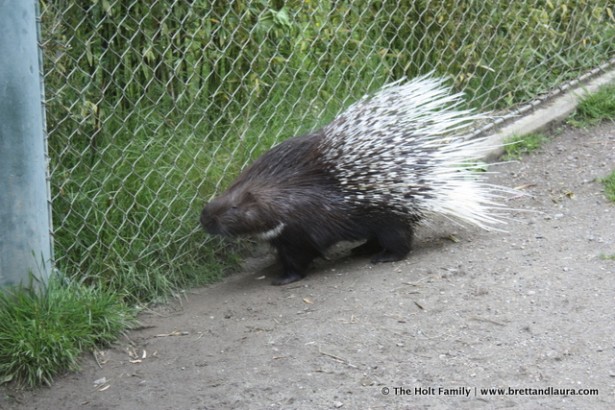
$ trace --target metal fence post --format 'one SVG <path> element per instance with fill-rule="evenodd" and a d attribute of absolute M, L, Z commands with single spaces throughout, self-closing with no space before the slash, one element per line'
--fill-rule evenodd
<path fill-rule="evenodd" d="M 9 0 L 0 2 L 0 237 L 0 288 L 28 281 L 30 273 L 45 282 L 51 269 L 50 213 L 48 197 L 47 163 L 42 100 L 42 82 L 40 74 L 40 53 L 38 45 L 38 0 Z"/>

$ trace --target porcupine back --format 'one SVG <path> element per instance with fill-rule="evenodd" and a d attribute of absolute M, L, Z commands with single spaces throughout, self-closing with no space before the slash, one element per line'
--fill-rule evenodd
<path fill-rule="evenodd" d="M 462 101 L 462 94 L 452 94 L 441 79 L 424 76 L 405 83 L 392 83 L 373 95 L 364 97 L 352 105 L 323 129 L 324 137 L 319 145 L 323 163 L 337 179 L 346 201 L 354 206 L 373 209 L 385 209 L 413 220 L 418 220 L 431 215 L 437 215 L 489 229 L 502 222 L 506 207 L 498 202 L 498 198 L 508 189 L 485 183 L 483 173 L 477 173 L 478 164 L 472 161 L 482 156 L 487 147 L 483 139 L 468 140 L 469 127 L 475 121 L 486 117 L 458 108 Z"/>

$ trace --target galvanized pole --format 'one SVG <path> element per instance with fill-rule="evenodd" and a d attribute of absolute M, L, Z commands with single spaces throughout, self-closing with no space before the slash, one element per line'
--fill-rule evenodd
<path fill-rule="evenodd" d="M 50 213 L 48 195 L 47 162 L 42 95 L 42 82 L 40 74 L 40 53 L 38 45 L 38 0 L 0 0 L 0 288 L 27 282 L 31 274 L 43 281 L 47 280 L 51 267 Z"/>

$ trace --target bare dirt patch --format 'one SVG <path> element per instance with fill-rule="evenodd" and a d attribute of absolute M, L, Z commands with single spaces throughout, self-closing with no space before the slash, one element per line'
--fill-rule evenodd
<path fill-rule="evenodd" d="M 17 410 L 78 409 L 353 409 L 544 408 L 548 409 L 611 408 L 615 400 L 615 261 L 603 255 L 615 255 L 615 205 L 607 201 L 597 180 L 615 169 L 615 124 L 609 123 L 587 130 L 563 128 L 548 145 L 519 162 L 499 166 L 493 182 L 508 186 L 525 186 L 530 196 L 510 202 L 512 207 L 538 211 L 515 213 L 506 233 L 469 230 L 446 224 L 421 229 L 412 253 L 404 262 L 372 266 L 367 259 L 347 257 L 317 263 L 305 280 L 282 288 L 269 286 L 269 269 L 258 263 L 218 284 L 187 292 L 182 301 L 141 315 L 142 328 L 131 332 L 112 348 L 83 359 L 82 371 L 58 378 L 53 387 L 21 392 L 6 386 L 0 390 L 0 408 Z M 545 389 L 597 389 L 598 395 L 546 394 L 530 394 Z M 503 388 L 507 394 L 483 392 L 488 388 Z"/>

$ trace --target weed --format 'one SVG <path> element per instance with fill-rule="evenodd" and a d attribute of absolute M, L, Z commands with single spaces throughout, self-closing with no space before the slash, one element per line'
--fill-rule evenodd
<path fill-rule="evenodd" d="M 505 152 L 502 158 L 504 160 L 517 160 L 521 158 L 521 156 L 536 150 L 546 142 L 548 138 L 542 134 L 536 134 L 532 133 L 521 136 L 514 136 L 507 140 L 504 147 Z"/>

